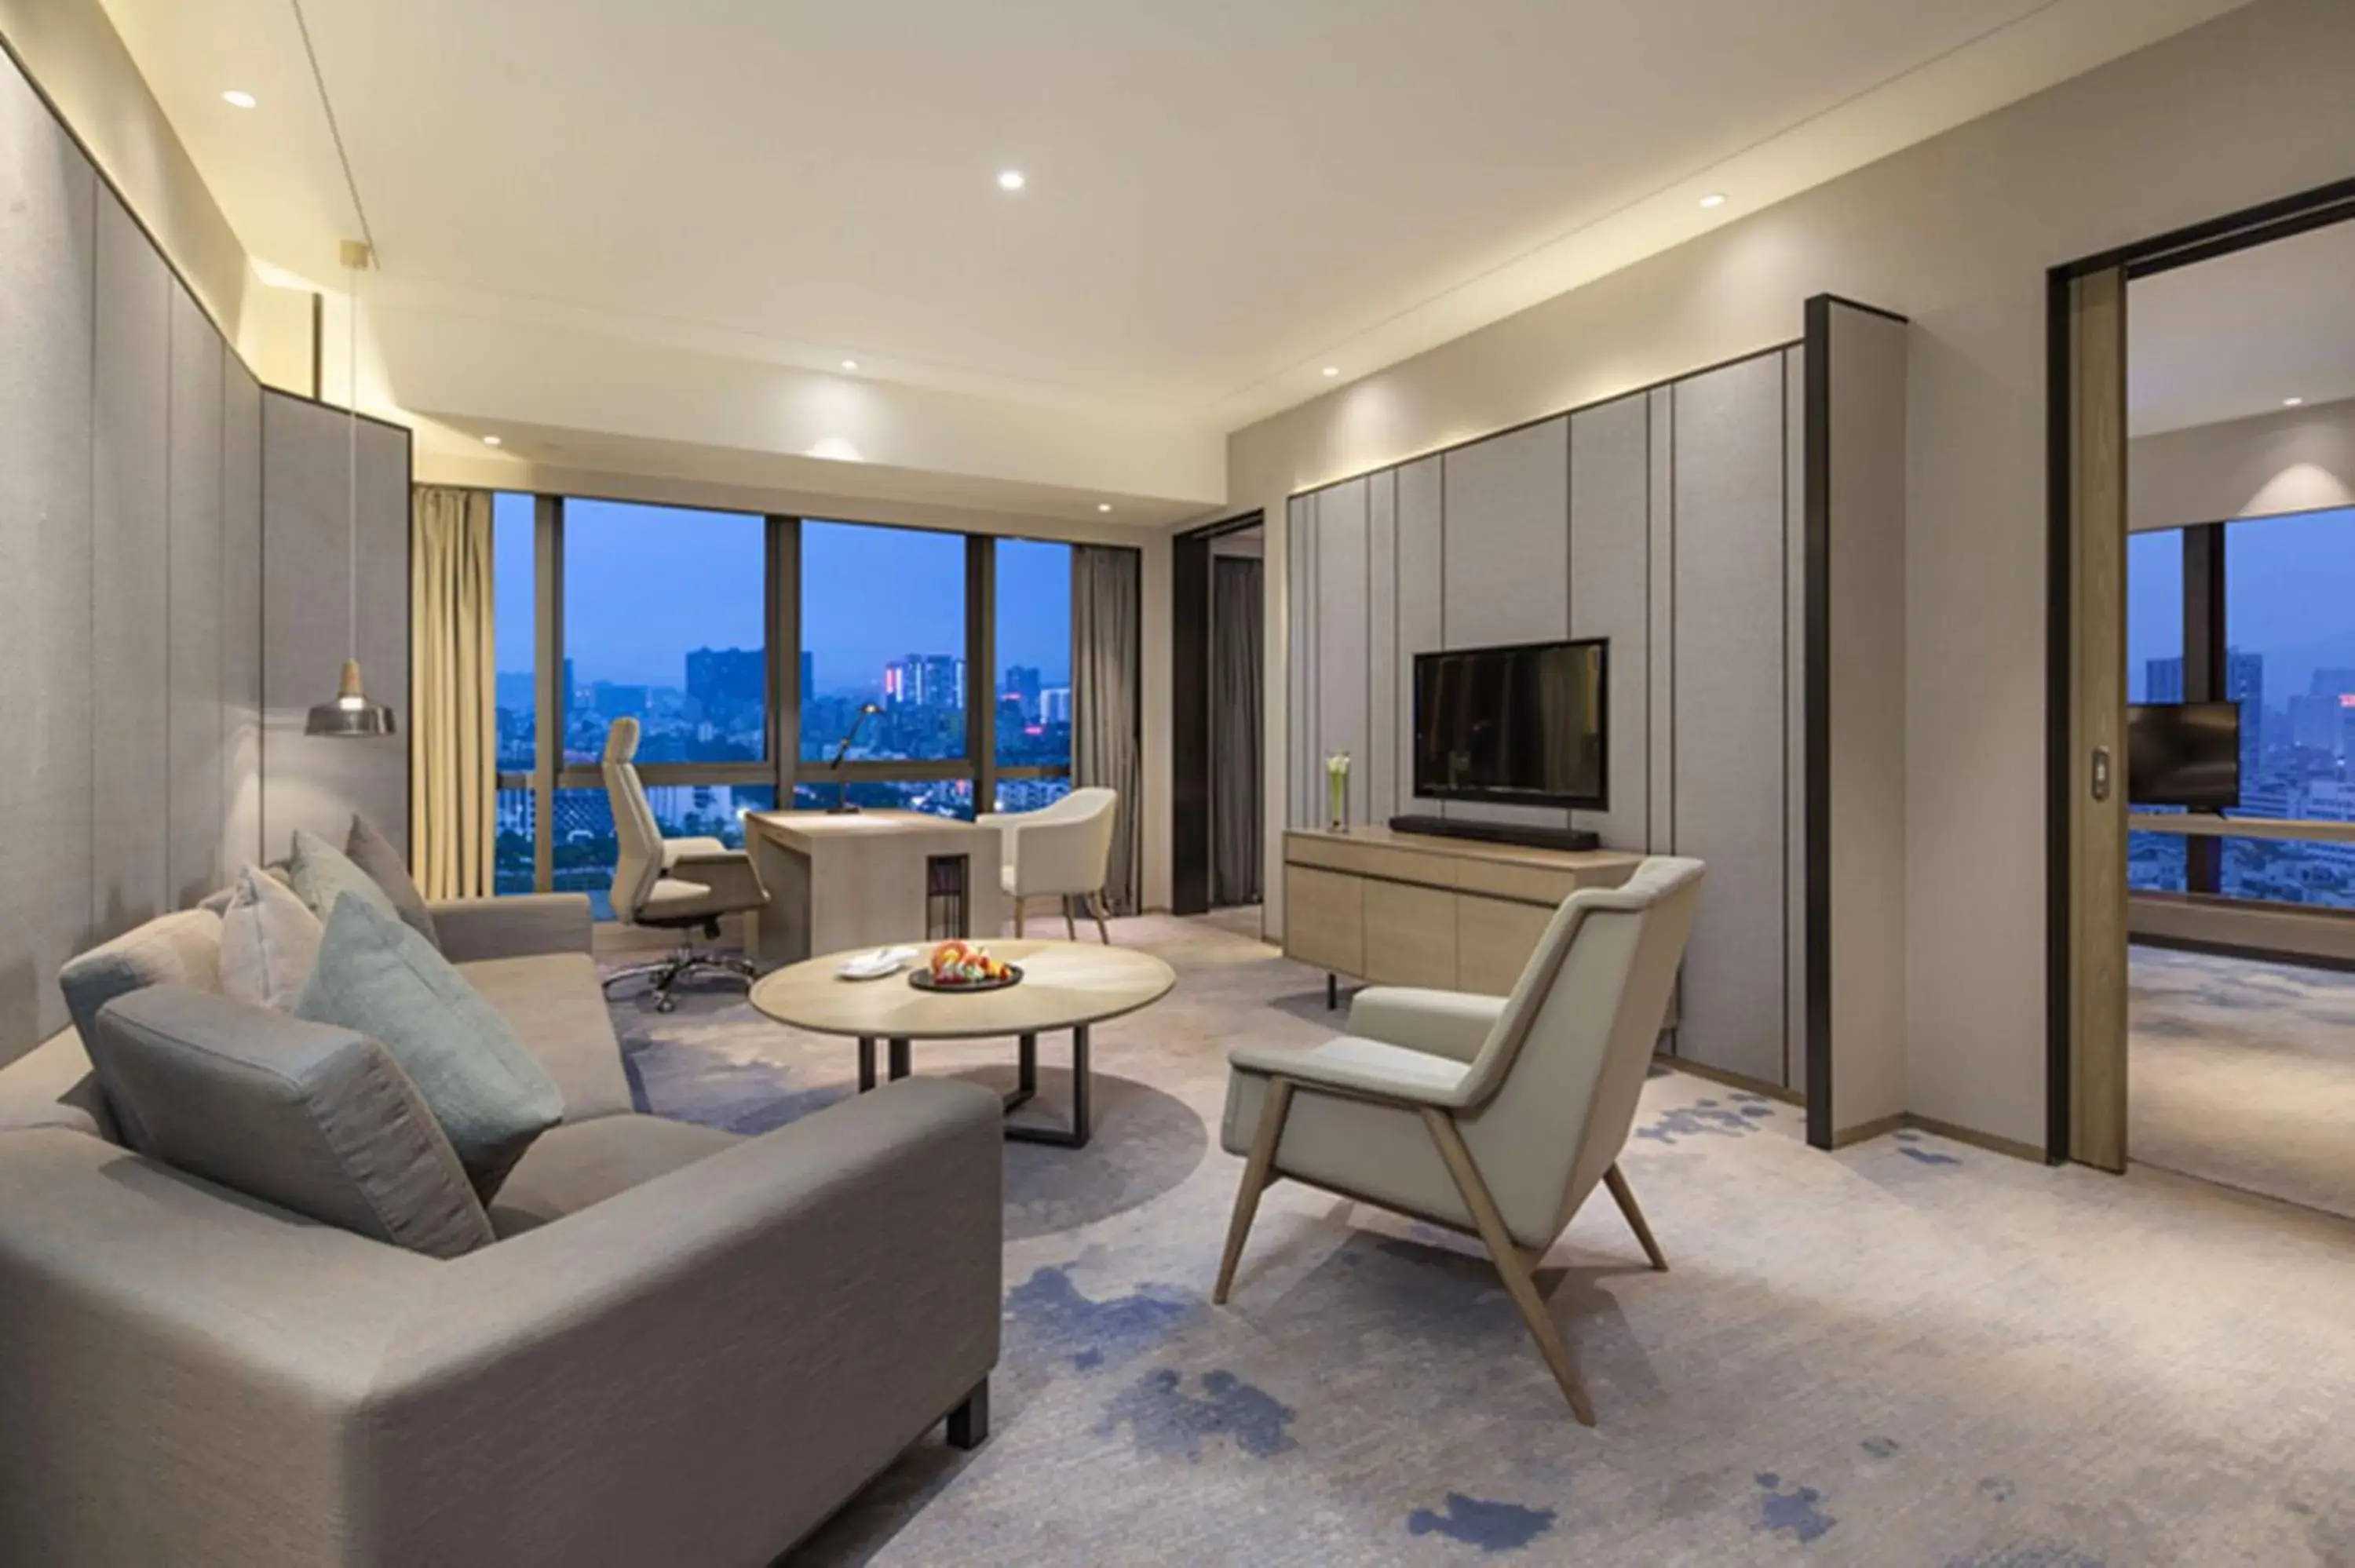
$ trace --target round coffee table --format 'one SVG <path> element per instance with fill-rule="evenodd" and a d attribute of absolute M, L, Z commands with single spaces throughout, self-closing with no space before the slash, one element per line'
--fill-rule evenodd
<path fill-rule="evenodd" d="M 868 981 L 845 979 L 837 971 L 856 951 L 818 956 L 772 972 L 753 984 L 750 1001 L 762 1013 L 790 1026 L 858 1040 L 861 1093 L 876 1086 L 876 1042 L 889 1042 L 889 1076 L 895 1080 L 911 1075 L 912 1041 L 1011 1036 L 1018 1038 L 1018 1085 L 1005 1098 L 1008 1114 L 1036 1096 L 1039 1034 L 1069 1029 L 1072 1035 L 1071 1116 L 1069 1127 L 1008 1121 L 1007 1139 L 1078 1148 L 1090 1139 L 1090 1027 L 1148 1006 L 1171 990 L 1176 977 L 1167 963 L 1149 953 L 1096 944 L 1020 939 L 982 943 L 990 954 L 1024 970 L 1021 983 L 999 990 L 965 993 L 927 992 L 911 986 L 906 970 Z M 916 945 L 920 962 L 931 943 Z"/>

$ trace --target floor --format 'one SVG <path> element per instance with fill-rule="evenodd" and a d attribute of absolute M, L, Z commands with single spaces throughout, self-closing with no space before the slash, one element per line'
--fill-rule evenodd
<path fill-rule="evenodd" d="M 2128 1077 L 2128 1152 L 2143 1163 L 2334 1213 L 2355 1218 L 2355 973 L 2137 946 L 2132 952 Z"/>
<path fill-rule="evenodd" d="M 2147 1564 L 2350 1564 L 2355 1549 L 2355 1225 L 2147 1169 L 2122 1178 L 2040 1165 L 1904 1132 L 1825 1155 L 1806 1147 L 1796 1109 L 1669 1072 L 1651 1080 L 1624 1164 L 1674 1267 L 1652 1274 L 1607 1201 L 1587 1206 L 1540 1274 L 1602 1416 L 1597 1430 L 1572 1424 L 1489 1268 L 1455 1238 L 1291 1186 L 1271 1191 L 1229 1307 L 1206 1300 L 1240 1164 L 1216 1147 L 1225 1049 L 1242 1040 L 1312 1043 L 1336 1030 L 1318 976 L 1209 921 L 1117 921 L 1114 938 L 1163 953 L 1181 976 L 1170 998 L 1098 1033 L 1098 1139 L 1084 1151 L 1008 1146 L 1005 1338 L 990 1442 L 970 1456 L 923 1441 L 790 1560 L 809 1564 L 1597 1564 L 1845 1563 L 1966 1568 L 2119 1568 Z M 850 1048 L 766 1025 L 735 994 L 714 991 L 666 1017 L 624 1001 L 615 1010 L 642 1098 L 654 1109 L 753 1133 L 812 1113 L 851 1091 Z M 918 1048 L 917 1070 L 1007 1080 L 1003 1047 Z"/>

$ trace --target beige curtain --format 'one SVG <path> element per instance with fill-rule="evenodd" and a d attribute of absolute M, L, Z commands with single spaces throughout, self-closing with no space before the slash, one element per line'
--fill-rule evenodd
<path fill-rule="evenodd" d="M 419 485 L 412 491 L 411 588 L 410 870 L 422 894 L 429 898 L 488 896 L 493 891 L 496 800 L 492 497 L 485 492 Z"/>

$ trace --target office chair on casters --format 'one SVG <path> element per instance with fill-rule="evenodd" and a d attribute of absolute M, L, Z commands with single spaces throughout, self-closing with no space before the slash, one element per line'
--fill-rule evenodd
<path fill-rule="evenodd" d="M 698 931 L 706 942 L 719 938 L 722 916 L 763 908 L 766 895 L 748 853 L 708 837 L 664 840 L 633 762 L 641 734 L 638 721 L 626 715 L 612 722 L 602 764 L 620 848 L 611 898 L 616 917 L 628 925 L 679 932 L 679 946 L 665 959 L 616 971 L 603 980 L 608 993 L 622 983 L 645 980 L 660 1012 L 674 1011 L 673 987 L 699 975 L 722 975 L 750 980 L 759 972 L 750 959 L 697 949 L 692 936 Z"/>

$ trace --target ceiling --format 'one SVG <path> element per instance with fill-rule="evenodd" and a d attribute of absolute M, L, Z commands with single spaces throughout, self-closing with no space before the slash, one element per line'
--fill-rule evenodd
<path fill-rule="evenodd" d="M 2307 408 L 2355 397 L 2355 221 L 2348 221 L 2135 281 L 2128 294 L 2128 418 L 2130 434 L 2140 436 L 2278 412 L 2292 397 Z"/>
<path fill-rule="evenodd" d="M 852 358 L 860 380 L 1052 410 L 1119 410 L 1198 442 L 1277 411 L 2242 3 L 2238 0 L 1018 0 L 992 6 L 948 0 L 105 0 L 110 14 L 249 251 L 287 275 L 336 287 L 336 241 L 359 228 L 296 22 L 306 22 L 382 270 L 368 288 L 389 309 L 464 324 L 481 354 L 526 360 L 549 333 L 838 379 Z M 372 321 L 393 402 L 464 429 L 564 420 L 407 365 L 400 338 Z M 1176 512 L 1221 500 L 1046 467 L 1028 477 L 1071 493 L 1161 495 Z M 260 99 L 250 111 L 220 101 L 232 87 Z"/>

